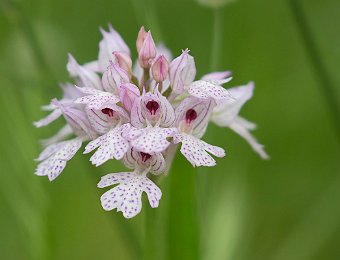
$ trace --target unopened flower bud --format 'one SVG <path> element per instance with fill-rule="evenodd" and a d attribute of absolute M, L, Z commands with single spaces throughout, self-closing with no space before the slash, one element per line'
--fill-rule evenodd
<path fill-rule="evenodd" d="M 129 75 L 131 75 L 132 67 L 132 62 L 131 58 L 128 54 L 124 52 L 115 51 L 111 54 L 113 54 L 115 61 L 119 66 L 121 68 L 126 71 Z"/>
<path fill-rule="evenodd" d="M 138 33 L 138 35 L 136 43 L 137 51 L 139 52 L 142 47 L 143 44 L 146 37 L 147 33 L 144 28 L 144 26 L 142 26 Z"/>
<path fill-rule="evenodd" d="M 129 81 L 129 77 L 126 71 L 121 68 L 118 64 L 115 64 L 110 61 L 110 65 L 107 69 L 103 74 L 102 78 L 102 82 L 104 90 L 112 93 L 116 93 L 117 92 L 117 88 L 122 84 L 130 82 Z"/>
<path fill-rule="evenodd" d="M 140 92 L 138 87 L 131 83 L 127 83 L 120 85 L 118 88 L 118 90 L 122 105 L 123 105 L 126 110 L 131 111 L 132 106 L 136 98 L 140 96 Z"/>
<path fill-rule="evenodd" d="M 195 77 L 196 73 L 196 68 L 195 64 L 194 59 L 190 54 L 189 56 L 189 50 L 187 49 L 183 51 L 182 50 L 182 54 L 171 62 L 170 65 L 169 73 L 170 85 L 174 93 L 179 94 L 180 94 L 184 91 L 185 87 L 192 83 Z"/>
<path fill-rule="evenodd" d="M 157 83 L 163 82 L 166 78 L 168 74 L 169 67 L 169 63 L 165 57 L 164 55 L 160 55 L 153 63 L 151 69 L 152 75 L 154 79 Z"/>
<path fill-rule="evenodd" d="M 151 65 L 151 61 L 155 58 L 157 54 L 157 50 L 153 39 L 150 31 L 149 31 L 146 36 L 144 40 L 143 44 L 139 51 L 139 62 L 142 68 L 147 69 L 149 69 Z"/>

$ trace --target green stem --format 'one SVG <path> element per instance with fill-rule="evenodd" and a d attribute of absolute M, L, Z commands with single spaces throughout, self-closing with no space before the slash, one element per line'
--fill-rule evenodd
<path fill-rule="evenodd" d="M 144 259 L 147 260 L 157 259 L 156 256 L 156 240 L 157 238 L 155 232 L 155 209 L 151 208 L 147 199 L 146 198 L 143 204 L 145 213 L 144 219 L 145 217 L 145 223 L 144 254 Z"/>
<path fill-rule="evenodd" d="M 211 60 L 210 67 L 211 71 L 215 70 L 218 68 L 219 62 L 219 58 L 222 52 L 222 48 L 221 50 L 222 45 L 223 25 L 223 8 L 215 8 L 214 11 L 213 32 L 212 38 L 211 55 Z"/>
<path fill-rule="evenodd" d="M 167 244 L 168 248 L 167 255 L 167 259 L 199 259 L 199 230 L 197 214 L 197 194 L 195 181 L 196 177 L 196 170 L 191 165 L 189 166 L 184 157 L 180 156 L 174 160 L 171 171 L 168 177 L 169 185 L 169 190 L 167 194 L 169 200 L 167 234 Z"/>
<path fill-rule="evenodd" d="M 313 68 L 316 76 L 319 82 L 320 91 L 323 93 L 327 105 L 333 119 L 333 124 L 337 134 L 338 133 L 340 133 L 340 108 L 337 101 L 335 87 L 327 71 L 317 47 L 316 42 L 312 34 L 299 0 L 290 0 L 289 2 L 291 10 L 295 20 L 303 42 L 306 53 L 311 62 Z M 340 141 L 340 135 L 338 134 L 337 135 L 339 143 Z"/>

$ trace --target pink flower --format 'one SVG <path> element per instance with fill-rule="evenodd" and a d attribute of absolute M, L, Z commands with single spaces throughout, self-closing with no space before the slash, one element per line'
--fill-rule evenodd
<path fill-rule="evenodd" d="M 131 75 L 132 71 L 132 62 L 131 58 L 128 54 L 124 52 L 115 51 L 111 54 L 113 54 L 114 60 L 118 65 L 118 66 L 124 70 L 129 74 L 127 75 Z"/>
<path fill-rule="evenodd" d="M 145 30 L 144 26 L 142 26 L 139 31 L 138 34 L 137 40 L 136 42 L 136 46 L 138 53 L 139 53 L 144 43 L 147 33 Z"/>
<path fill-rule="evenodd" d="M 101 188 L 116 185 L 101 196 L 102 207 L 106 210 L 116 209 L 122 211 L 124 218 L 132 218 L 142 210 L 142 193 L 145 192 L 152 208 L 158 207 L 162 194 L 161 190 L 148 178 L 152 175 L 167 174 L 178 147 L 185 158 L 195 167 L 216 165 L 215 157 L 225 157 L 224 149 L 201 140 L 211 121 L 219 126 L 231 129 L 243 137 L 262 158 L 269 158 L 263 148 L 249 132 L 255 128 L 254 124 L 239 116 L 239 112 L 244 103 L 252 97 L 254 85 L 250 83 L 244 86 L 227 89 L 222 85 L 231 80 L 231 71 L 214 72 L 204 75 L 201 79 L 195 80 L 196 72 L 195 60 L 186 48 L 179 57 L 172 59 L 171 52 L 162 45 L 156 46 L 150 31 L 146 32 L 143 26 L 139 31 L 136 43 L 138 60 L 133 67 L 129 48 L 119 34 L 109 24 L 109 31 L 101 30 L 103 37 L 99 44 L 98 59 L 81 65 L 70 54 L 67 68 L 74 82 L 63 85 L 63 97 L 59 100 L 55 99 L 41 109 L 51 112 L 46 117 L 34 123 L 37 127 L 45 126 L 58 119 L 63 117 L 66 123 L 53 137 L 43 141 L 45 148 L 37 159 L 38 164 L 35 175 L 46 176 L 52 181 L 63 171 L 67 163 L 80 148 L 83 142 L 88 142 L 85 147 L 84 154 L 94 152 L 89 161 L 95 166 L 99 166 L 112 159 L 123 161 L 130 172 L 111 173 L 103 176 L 97 186 Z M 65 140 L 73 135 L 73 139 Z"/>
<path fill-rule="evenodd" d="M 139 54 L 139 62 L 141 67 L 145 69 L 149 69 L 151 65 L 152 60 L 156 57 L 157 53 L 157 50 L 153 39 L 150 30 L 146 35 L 142 45 L 138 52 Z"/>
<path fill-rule="evenodd" d="M 161 55 L 157 57 L 153 63 L 151 68 L 153 79 L 158 83 L 160 83 L 164 81 L 167 77 L 168 76 L 169 64 L 167 60 L 164 55 Z"/>
<path fill-rule="evenodd" d="M 160 94 L 157 89 L 155 94 L 150 92 L 146 93 L 144 92 L 140 97 L 136 99 L 132 107 L 131 114 L 131 124 L 139 129 L 148 125 L 156 125 L 166 127 L 168 127 L 172 125 L 175 119 L 175 115 L 174 110 L 172 106 L 166 98 Z"/>
<path fill-rule="evenodd" d="M 216 103 L 210 99 L 198 99 L 194 97 L 188 97 L 176 108 L 176 123 L 180 131 L 172 137 L 175 144 L 182 143 L 180 151 L 188 160 L 193 166 L 214 166 L 216 162 L 208 153 L 208 152 L 218 157 L 224 157 L 225 153 L 223 149 L 219 147 L 211 145 L 199 139 L 205 134 L 205 132 L 213 109 Z"/>

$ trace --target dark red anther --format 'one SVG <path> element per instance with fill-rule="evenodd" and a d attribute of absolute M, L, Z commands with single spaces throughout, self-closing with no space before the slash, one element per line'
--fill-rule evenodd
<path fill-rule="evenodd" d="M 114 113 L 115 112 L 111 109 L 109 108 L 105 108 L 101 110 L 102 112 L 103 113 L 109 116 L 109 117 L 113 117 Z"/>
<path fill-rule="evenodd" d="M 146 108 L 150 111 L 151 115 L 155 115 L 156 111 L 159 109 L 159 105 L 158 102 L 157 102 L 153 100 L 149 101 L 148 101 L 146 105 Z"/>
<path fill-rule="evenodd" d="M 197 114 L 195 110 L 193 109 L 189 109 L 186 113 L 185 119 L 187 123 L 190 123 L 197 118 Z"/>
<path fill-rule="evenodd" d="M 147 153 L 141 152 L 140 153 L 142 160 L 144 163 L 151 158 L 151 155 Z"/>

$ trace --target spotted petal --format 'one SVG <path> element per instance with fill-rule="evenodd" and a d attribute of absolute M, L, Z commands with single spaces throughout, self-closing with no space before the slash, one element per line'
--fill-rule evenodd
<path fill-rule="evenodd" d="M 83 153 L 88 153 L 99 147 L 97 151 L 93 155 L 90 160 L 94 165 L 98 166 L 104 163 L 108 160 L 114 158 L 118 160 L 122 159 L 124 155 L 127 151 L 129 147 L 129 143 L 122 136 L 123 127 L 116 127 L 104 135 L 92 141 L 85 147 L 85 152 Z"/>
<path fill-rule="evenodd" d="M 127 138 L 130 139 L 130 143 L 132 147 L 139 151 L 150 154 L 154 154 L 162 152 L 167 149 L 170 143 L 167 138 L 171 137 L 177 132 L 177 128 L 170 128 L 150 127 L 134 130 L 132 130 L 127 136 Z"/>
<path fill-rule="evenodd" d="M 72 140 L 66 141 L 48 146 L 40 155 L 37 160 L 42 161 L 36 169 L 35 174 L 39 176 L 48 176 L 49 180 L 52 181 L 59 176 L 65 167 L 67 162 L 71 159 L 80 148 L 82 143 L 81 139 L 77 138 Z"/>
<path fill-rule="evenodd" d="M 239 113 L 242 107 L 253 95 L 254 88 L 254 84 L 251 82 L 246 85 L 237 87 L 235 87 L 228 90 L 234 99 L 232 100 L 225 100 L 221 102 L 214 108 L 211 120 L 213 122 L 219 126 L 224 127 L 228 126 L 232 123 Z"/>
<path fill-rule="evenodd" d="M 189 94 L 198 98 L 206 99 L 211 98 L 217 101 L 220 100 L 232 99 L 232 97 L 228 90 L 227 90 L 221 86 L 220 87 L 220 83 L 225 83 L 225 80 L 217 80 L 207 81 L 199 80 L 194 82 L 190 85 L 188 90 Z"/>
<path fill-rule="evenodd" d="M 100 109 L 104 104 L 108 102 L 117 103 L 120 101 L 119 97 L 115 95 L 108 92 L 101 91 L 88 88 L 78 88 L 84 93 L 89 94 L 89 95 L 78 98 L 73 102 L 81 104 L 86 104 L 89 109 Z"/>
<path fill-rule="evenodd" d="M 109 174 L 104 176 L 98 184 L 97 186 L 101 188 L 120 183 L 115 187 L 104 193 L 101 197 L 101 203 L 103 208 L 108 211 L 117 208 L 117 212 L 122 211 L 124 218 L 131 218 L 137 215 L 141 211 L 142 205 L 142 199 L 141 201 L 142 193 L 145 191 L 147 194 L 151 207 L 154 208 L 158 207 L 162 194 L 161 190 L 150 180 L 144 175 L 140 174 L 136 172 L 125 172 L 121 173 Z"/>
<path fill-rule="evenodd" d="M 208 152 L 218 157 L 225 157 L 225 152 L 222 148 L 215 146 L 209 144 L 190 135 L 189 135 L 183 133 L 175 135 L 173 139 L 175 144 L 180 143 L 181 141 L 182 145 L 180 151 L 194 167 L 197 166 L 212 166 L 216 165 L 216 161 L 206 152 Z"/>

